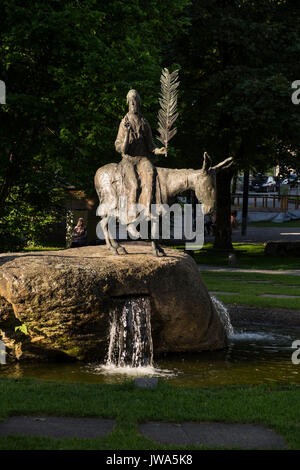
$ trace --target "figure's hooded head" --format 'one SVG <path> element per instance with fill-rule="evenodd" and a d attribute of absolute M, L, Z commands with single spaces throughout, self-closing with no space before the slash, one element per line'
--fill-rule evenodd
<path fill-rule="evenodd" d="M 127 101 L 129 108 L 129 113 L 136 114 L 140 114 L 141 112 L 141 100 L 139 95 L 137 91 L 133 89 L 130 89 L 127 95 Z"/>

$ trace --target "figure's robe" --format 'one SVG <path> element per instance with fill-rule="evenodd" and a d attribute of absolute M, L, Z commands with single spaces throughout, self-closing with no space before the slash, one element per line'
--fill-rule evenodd
<path fill-rule="evenodd" d="M 161 204 L 161 193 L 159 181 L 156 168 L 151 161 L 151 157 L 154 157 L 153 150 L 157 147 L 154 143 L 150 126 L 147 120 L 141 114 L 138 118 L 137 122 L 131 122 L 127 114 L 121 121 L 115 145 L 117 151 L 122 153 L 122 149 L 127 133 L 127 125 L 129 128 L 129 136 L 126 154 L 122 154 L 122 161 L 118 164 L 121 177 L 121 189 L 119 188 L 122 197 L 126 197 L 127 209 L 127 223 L 134 220 L 137 214 L 134 208 L 136 204 L 144 207 L 144 215 L 150 221 L 151 204 Z"/>

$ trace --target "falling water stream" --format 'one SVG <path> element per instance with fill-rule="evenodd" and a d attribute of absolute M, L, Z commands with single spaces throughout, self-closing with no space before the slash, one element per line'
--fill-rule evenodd
<path fill-rule="evenodd" d="M 219 317 L 224 327 L 227 337 L 230 337 L 234 335 L 234 329 L 232 325 L 228 310 L 227 309 L 223 303 L 214 296 L 211 296 L 211 299 L 215 307 Z"/>
<path fill-rule="evenodd" d="M 118 376 L 126 375 L 139 376 L 164 376 L 175 375 L 172 371 L 165 369 L 163 371 L 153 366 L 153 347 L 151 329 L 151 309 L 150 298 L 147 296 L 133 296 L 115 299 L 115 304 L 110 313 L 110 320 L 109 341 L 107 357 L 104 364 L 96 366 L 95 370 L 100 373 L 107 375 Z"/>
<path fill-rule="evenodd" d="M 115 306 L 110 313 L 110 329 L 108 353 L 106 364 L 107 366 L 126 367 L 142 367 L 153 366 L 153 350 L 151 330 L 151 309 L 149 296 L 141 297 L 128 297 L 119 302 L 119 305 Z"/>

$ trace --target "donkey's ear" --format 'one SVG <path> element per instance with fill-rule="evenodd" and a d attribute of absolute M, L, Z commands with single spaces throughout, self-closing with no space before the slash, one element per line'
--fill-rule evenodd
<path fill-rule="evenodd" d="M 207 171 L 210 169 L 212 161 L 208 154 L 206 153 L 208 152 L 204 152 L 203 158 L 203 163 L 202 170 Z"/>
<path fill-rule="evenodd" d="M 227 158 L 227 159 L 211 168 L 212 169 L 217 170 L 215 171 L 220 171 L 220 170 L 229 168 L 233 163 L 233 158 L 231 157 Z"/>

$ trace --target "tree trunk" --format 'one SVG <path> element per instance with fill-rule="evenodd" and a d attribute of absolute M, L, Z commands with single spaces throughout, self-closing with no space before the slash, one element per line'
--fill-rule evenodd
<path fill-rule="evenodd" d="M 232 195 L 233 195 L 235 195 L 237 190 L 237 175 L 236 173 L 233 177 L 232 186 Z M 232 197 L 231 200 L 232 198 L 231 204 L 234 205 L 234 198 L 233 196 Z"/>
<path fill-rule="evenodd" d="M 233 173 L 231 168 L 224 170 L 220 171 L 216 176 L 217 189 L 216 202 L 216 218 L 215 235 L 214 248 L 223 249 L 232 249 L 232 241 L 231 237 L 232 233 L 231 228 L 231 195 L 230 186 Z"/>

